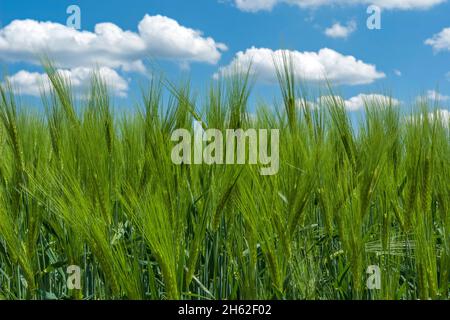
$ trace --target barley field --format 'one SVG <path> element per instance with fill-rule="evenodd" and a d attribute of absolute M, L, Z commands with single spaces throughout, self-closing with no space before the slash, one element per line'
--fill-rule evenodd
<path fill-rule="evenodd" d="M 187 299 L 370 299 L 448 299 L 450 295 L 450 141 L 449 122 L 426 100 L 411 106 L 412 115 L 401 115 L 399 108 L 386 101 L 373 101 L 366 103 L 365 114 L 358 123 L 352 123 L 341 101 L 329 86 L 327 97 L 312 105 L 286 63 L 278 69 L 280 100 L 273 106 L 259 101 L 253 114 L 248 109 L 253 80 L 248 72 L 213 82 L 205 95 L 195 96 L 188 84 L 176 84 L 156 75 L 143 91 L 141 104 L 132 112 L 116 112 L 109 98 L 107 85 L 93 73 L 89 94 L 84 100 L 76 98 L 67 80 L 48 62 L 45 67 L 53 88 L 43 95 L 44 112 L 31 112 L 5 81 L 0 88 L 0 299 Z M 280 129 L 280 169 L 274 176 L 261 176 L 259 165 L 175 165 L 171 160 L 171 133 L 178 128 L 193 130 L 192 121 L 200 121 L 205 128 L 249 128 Z M 80 290 L 68 287 L 70 266 L 78 266 L 81 271 Z M 380 274 L 376 289 L 369 285 L 372 274 L 368 270 Z"/>

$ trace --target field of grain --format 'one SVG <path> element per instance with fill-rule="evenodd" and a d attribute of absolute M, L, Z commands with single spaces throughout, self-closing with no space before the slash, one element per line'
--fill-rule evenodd
<path fill-rule="evenodd" d="M 68 81 L 60 76 L 51 64 L 45 65 L 53 89 L 43 97 L 45 112 L 30 112 L 5 82 L 0 90 L 0 298 L 5 299 L 449 299 L 450 260 L 450 135 L 448 122 L 425 101 L 412 107 L 413 115 L 403 116 L 397 107 L 382 101 L 367 103 L 364 118 L 356 125 L 351 123 L 342 103 L 332 91 L 317 104 L 310 104 L 287 66 L 278 68 L 282 100 L 273 108 L 258 104 L 255 114 L 248 113 L 248 99 L 251 92 L 251 79 L 245 74 L 215 82 L 205 96 L 194 99 L 188 85 L 176 85 L 156 76 L 143 92 L 143 100 L 137 112 L 117 113 L 112 111 L 105 83 L 93 75 L 89 98 L 76 102 Z M 171 133 L 178 128 L 192 129 L 193 120 L 201 121 L 205 128 L 259 128 L 280 130 L 280 167 L 277 175 L 261 176 L 258 165 L 176 165 L 171 162 Z M 80 290 L 67 288 L 68 266 L 80 266 L 81 286 Z M 378 268 L 381 282 L 378 289 L 367 287 L 368 273 Z"/>

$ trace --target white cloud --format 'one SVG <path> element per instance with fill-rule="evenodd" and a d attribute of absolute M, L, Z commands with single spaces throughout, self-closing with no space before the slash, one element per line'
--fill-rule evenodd
<path fill-rule="evenodd" d="M 298 98 L 296 101 L 296 107 L 302 109 L 307 107 L 311 109 L 315 109 L 320 107 L 319 106 L 318 103 L 304 99 L 305 98 Z"/>
<path fill-rule="evenodd" d="M 235 3 L 238 8 L 244 11 L 254 12 L 264 10 L 271 10 L 277 5 L 283 3 L 298 6 L 302 8 L 314 8 L 322 6 L 330 5 L 376 5 L 384 9 L 391 9 L 406 10 L 419 9 L 423 10 L 428 9 L 436 5 L 446 2 L 446 0 L 235 0 Z"/>
<path fill-rule="evenodd" d="M 205 38 L 201 32 L 181 26 L 174 20 L 160 15 L 151 17 L 146 15 L 140 23 L 138 27 L 141 37 L 145 42 L 150 53 L 159 57 L 169 58 L 182 60 L 206 62 L 212 64 L 217 63 L 221 56 L 221 51 L 227 50 L 227 46 L 221 43 L 217 43 L 210 37 Z"/>
<path fill-rule="evenodd" d="M 450 51 L 450 28 L 444 28 L 440 33 L 433 35 L 433 37 L 425 41 L 425 44 L 432 46 L 435 51 L 446 51 L 444 50 Z"/>
<path fill-rule="evenodd" d="M 238 8 L 244 11 L 248 11 L 253 12 L 263 10 L 271 10 L 276 4 L 280 2 L 279 0 L 235 0 L 235 3 Z"/>
<path fill-rule="evenodd" d="M 359 110 L 363 109 L 366 105 L 371 106 L 384 106 L 389 105 L 396 106 L 400 105 L 400 101 L 396 99 L 384 95 L 378 94 L 360 94 L 345 100 L 343 97 L 335 95 L 336 96 L 322 96 L 316 99 L 316 102 L 308 101 L 304 101 L 304 99 L 298 99 L 297 103 L 297 107 L 302 108 L 307 105 L 311 108 L 318 108 L 337 103 L 345 107 L 346 110 L 350 112 Z"/>
<path fill-rule="evenodd" d="M 438 92 L 434 90 L 428 90 L 426 96 L 429 100 L 435 100 L 433 101 L 443 102 L 448 101 L 450 100 L 450 96 L 443 95 Z"/>
<path fill-rule="evenodd" d="M 329 37 L 334 38 L 346 38 L 357 29 L 357 25 L 355 21 L 351 21 L 346 24 L 348 25 L 341 25 L 340 23 L 336 23 L 334 24 L 330 27 L 326 29 L 324 33 Z"/>
<path fill-rule="evenodd" d="M 322 49 L 318 52 L 305 52 L 281 50 L 274 51 L 266 48 L 257 48 L 253 47 L 244 51 L 238 52 L 232 62 L 227 66 L 221 67 L 215 77 L 232 74 L 237 71 L 246 71 L 251 64 L 251 71 L 264 82 L 277 82 L 276 69 L 274 61 L 281 62 L 284 54 L 293 60 L 295 76 L 303 80 L 312 81 L 319 81 L 326 79 L 336 84 L 358 85 L 371 83 L 378 79 L 386 77 L 384 73 L 377 71 L 375 65 L 367 64 L 351 56 L 345 56 L 331 49 L 326 48 Z"/>
<path fill-rule="evenodd" d="M 433 112 L 428 113 L 428 117 L 429 121 L 433 122 L 436 118 L 437 119 L 442 122 L 444 126 L 449 127 L 450 125 L 450 111 L 445 109 L 438 109 Z M 424 118 L 423 115 L 408 115 L 410 116 L 406 116 L 406 121 L 409 122 L 423 121 Z"/>
<path fill-rule="evenodd" d="M 33 20 L 15 20 L 0 30 L 0 60 L 26 62 L 36 64 L 40 64 L 39 55 L 46 54 L 63 68 L 92 67 L 97 65 L 116 69 L 121 68 L 126 71 L 144 71 L 143 59 L 151 57 L 175 60 L 181 62 L 202 62 L 212 64 L 216 64 L 227 47 L 211 38 L 205 36 L 199 31 L 182 26 L 176 21 L 170 18 L 158 15 L 154 16 L 145 15 L 138 25 L 138 32 L 125 31 L 113 23 L 100 23 L 95 26 L 94 32 L 86 31 L 79 31 L 58 23 L 48 22 L 40 22 Z"/>
<path fill-rule="evenodd" d="M 395 69 L 394 72 L 395 75 L 399 77 L 403 76 L 402 75 L 402 72 L 399 70 Z"/>
<path fill-rule="evenodd" d="M 13 88 L 16 93 L 33 96 L 40 96 L 41 90 L 45 90 L 48 91 L 51 87 L 50 80 L 46 74 L 22 70 L 11 76 L 7 77 Z M 124 97 L 127 95 L 128 87 L 127 81 L 120 76 L 115 70 L 106 67 L 102 67 L 97 70 L 98 74 L 107 85 L 110 91 L 115 95 L 120 97 Z M 57 71 L 70 82 L 72 88 L 78 92 L 88 89 L 93 70 L 89 68 L 80 67 L 69 70 L 67 69 L 61 69 Z"/>
<path fill-rule="evenodd" d="M 444 122 L 444 124 L 449 125 L 450 123 L 450 111 L 445 109 L 440 109 L 435 112 L 436 113 L 431 113 L 428 115 L 432 118 L 433 120 L 436 114 L 438 116 L 436 117 Z"/>
<path fill-rule="evenodd" d="M 386 105 L 398 106 L 401 102 L 398 100 L 384 95 L 376 94 L 360 94 L 345 101 L 345 106 L 348 111 L 356 111 L 362 109 L 367 105 L 373 105 L 388 106 Z"/>
<path fill-rule="evenodd" d="M 30 72 L 22 70 L 12 76 L 7 77 L 9 81 L 12 85 L 15 92 L 21 94 L 35 96 L 39 96 L 41 88 L 49 88 L 48 80 L 47 75 L 35 72 Z"/>

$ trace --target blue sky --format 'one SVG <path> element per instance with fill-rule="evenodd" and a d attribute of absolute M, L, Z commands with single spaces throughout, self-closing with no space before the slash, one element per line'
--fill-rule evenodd
<path fill-rule="evenodd" d="M 116 0 L 44 1 L 1 0 L 0 5 L 0 61 L 12 78 L 19 73 L 17 87 L 32 84 L 41 70 L 30 52 L 34 47 L 38 51 L 44 47 L 51 57 L 54 52 L 62 69 L 68 70 L 83 83 L 84 75 L 80 68 L 90 69 L 94 60 L 98 68 L 105 65 L 113 82 L 119 84 L 117 98 L 120 104 L 131 104 L 139 99 L 139 84 L 145 83 L 149 68 L 147 57 L 153 57 L 171 79 L 190 78 L 195 88 L 203 88 L 213 80 L 213 76 L 234 62 L 245 66 L 246 58 L 267 59 L 267 54 L 283 48 L 297 53 L 302 77 L 310 80 L 315 89 L 316 79 L 311 80 L 316 69 L 325 66 L 326 74 L 335 74 L 336 90 L 347 100 L 362 94 L 390 94 L 405 105 L 421 94 L 426 94 L 431 90 L 438 89 L 441 96 L 434 95 L 446 110 L 450 101 L 450 83 L 447 75 L 450 71 L 450 32 L 445 29 L 450 27 L 450 2 L 443 0 L 375 0 L 371 2 L 382 5 L 381 30 L 369 30 L 366 26 L 368 1 L 350 0 L 334 1 L 320 0 L 311 5 L 311 0 L 152 0 Z M 77 33 L 88 33 L 87 38 L 95 36 L 95 26 L 106 21 L 133 35 L 125 35 L 121 46 L 111 45 L 114 55 L 105 52 L 74 45 L 70 37 L 64 38 L 67 17 L 66 8 L 70 5 L 78 5 L 81 10 L 81 29 Z M 19 23 L 11 29 L 11 21 L 30 19 L 36 23 L 47 22 L 61 25 L 60 39 L 49 47 L 37 41 L 33 46 L 34 24 Z M 277 86 L 267 74 L 270 70 L 266 62 L 256 63 L 257 83 L 253 96 L 257 98 L 262 97 L 270 101 L 277 93 Z M 350 34 L 332 37 L 324 31 L 337 23 Z M 159 26 L 166 23 L 173 27 L 174 23 L 188 33 L 180 35 L 176 28 L 166 34 L 159 31 Z M 138 26 L 146 14 L 149 18 L 146 25 L 147 38 L 141 35 Z M 138 49 L 140 42 L 131 36 L 146 38 L 145 47 Z M 127 65 L 136 60 L 142 60 L 145 68 Z M 52 38 L 51 28 L 38 31 Z M 32 95 L 37 93 L 21 89 L 22 94 Z M 235 57 L 238 52 L 242 52 L 241 60 Z M 320 53 L 325 47 L 331 51 Z M 303 71 L 316 65 L 311 71 Z M 86 57 L 74 58 L 76 54 Z M 161 19 L 151 19 L 159 15 Z"/>

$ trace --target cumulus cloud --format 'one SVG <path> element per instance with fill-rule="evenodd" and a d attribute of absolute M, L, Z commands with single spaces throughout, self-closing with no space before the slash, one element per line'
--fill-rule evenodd
<path fill-rule="evenodd" d="M 344 25 L 337 23 L 333 24 L 333 25 L 325 30 L 325 35 L 332 38 L 347 38 L 352 32 L 356 31 L 357 25 L 355 21 L 351 21 Z"/>
<path fill-rule="evenodd" d="M 400 101 L 391 97 L 379 94 L 359 94 L 359 95 L 352 97 L 347 100 L 340 96 L 322 96 L 317 98 L 315 102 L 311 101 L 306 101 L 300 98 L 297 102 L 297 107 L 304 108 L 306 105 L 310 108 L 320 108 L 328 105 L 337 103 L 345 107 L 346 110 L 350 112 L 357 111 L 362 109 L 366 106 L 385 106 L 389 105 L 396 106 L 400 105 Z"/>
<path fill-rule="evenodd" d="M 446 2 L 446 0 L 235 0 L 235 4 L 240 10 L 254 12 L 264 10 L 271 10 L 277 5 L 283 3 L 298 6 L 302 8 L 314 8 L 322 6 L 330 5 L 376 5 L 384 9 L 396 10 L 407 10 L 418 9 L 423 10 L 428 9 L 436 5 Z"/>
<path fill-rule="evenodd" d="M 36 72 L 30 72 L 23 70 L 11 76 L 7 77 L 9 81 L 12 85 L 15 93 L 25 94 L 23 95 L 40 96 L 40 90 L 45 88 L 47 90 L 49 87 L 49 82 L 47 76 L 43 74 Z"/>
<path fill-rule="evenodd" d="M 450 96 L 445 95 L 441 94 L 438 92 L 434 90 L 428 90 L 426 94 L 426 98 L 430 100 L 432 100 L 440 102 L 445 102 L 450 100 Z"/>
<path fill-rule="evenodd" d="M 345 105 L 347 110 L 352 111 L 356 111 L 362 109 L 367 105 L 368 106 L 374 105 L 387 106 L 387 105 L 396 106 L 400 105 L 400 101 L 391 97 L 383 95 L 377 94 L 360 94 L 345 101 Z"/>
<path fill-rule="evenodd" d="M 51 87 L 50 80 L 46 74 L 35 72 L 30 72 L 23 70 L 11 76 L 7 77 L 12 86 L 13 89 L 16 93 L 33 96 L 40 96 L 41 91 L 44 90 L 48 91 Z M 96 71 L 101 78 L 107 85 L 111 93 L 120 97 L 126 97 L 128 89 L 128 82 L 124 79 L 114 70 L 107 67 L 102 67 L 96 70 Z M 67 80 L 70 81 L 71 86 L 75 91 L 80 92 L 87 89 L 93 72 L 93 69 L 82 67 L 71 69 L 61 69 L 57 71 Z"/>
<path fill-rule="evenodd" d="M 433 37 L 426 40 L 424 44 L 429 45 L 436 51 L 450 51 L 450 28 L 444 28 L 442 31 L 437 34 L 433 35 Z"/>
<path fill-rule="evenodd" d="M 441 103 L 450 101 L 450 96 L 444 95 L 440 93 L 435 90 L 429 90 L 423 95 L 419 96 L 416 98 L 416 102 L 421 103 L 433 102 L 437 102 Z"/>
<path fill-rule="evenodd" d="M 432 120 L 436 117 L 441 120 L 445 124 L 448 126 L 450 123 L 450 111 L 445 109 L 439 109 L 434 113 L 430 113 L 429 116 Z"/>
<path fill-rule="evenodd" d="M 126 31 L 112 23 L 98 23 L 93 32 L 76 30 L 58 23 L 29 20 L 15 20 L 0 30 L 0 60 L 11 62 L 26 62 L 36 64 L 40 64 L 40 55 L 47 55 L 63 68 L 93 67 L 97 65 L 115 69 L 120 68 L 126 71 L 144 71 L 143 59 L 151 57 L 174 60 L 181 62 L 202 62 L 212 64 L 216 64 L 221 57 L 221 53 L 227 49 L 226 45 L 216 42 L 213 38 L 203 36 L 202 32 L 182 26 L 176 20 L 160 15 L 152 16 L 146 15 L 138 24 L 138 32 Z"/>
<path fill-rule="evenodd" d="M 378 79 L 385 77 L 384 73 L 377 71 L 375 65 L 367 64 L 349 55 L 345 56 L 331 49 L 325 48 L 317 52 L 305 52 L 282 50 L 278 50 L 274 51 L 266 48 L 257 48 L 253 47 L 244 51 L 238 52 L 232 62 L 227 66 L 221 67 L 214 77 L 226 76 L 237 71 L 246 71 L 251 65 L 251 71 L 261 80 L 267 82 L 272 83 L 277 81 L 276 72 L 276 63 L 282 62 L 283 56 L 288 56 L 293 62 L 295 76 L 303 80 L 310 81 L 320 81 L 326 79 L 336 84 L 358 85 L 363 84 L 369 84 Z"/>
<path fill-rule="evenodd" d="M 244 11 L 249 11 L 253 12 L 263 10 L 270 10 L 277 4 L 282 1 L 276 0 L 235 0 L 235 3 L 238 8 Z"/>
<path fill-rule="evenodd" d="M 438 109 L 433 112 L 431 112 L 427 114 L 428 120 L 432 122 L 436 120 L 435 119 L 442 122 L 444 126 L 449 127 L 450 127 L 450 111 L 445 109 Z M 421 115 L 408 115 L 410 116 L 406 116 L 406 121 L 409 122 L 418 122 L 416 121 L 422 122 L 425 116 Z"/>

